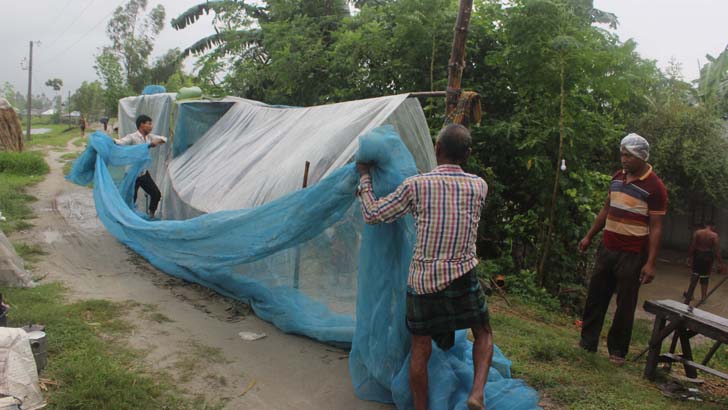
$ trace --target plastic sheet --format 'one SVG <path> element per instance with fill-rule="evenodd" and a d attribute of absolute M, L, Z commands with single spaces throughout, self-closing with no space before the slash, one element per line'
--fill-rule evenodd
<path fill-rule="evenodd" d="M 166 88 L 164 86 L 158 85 L 148 85 L 143 89 L 142 94 L 146 95 L 150 95 L 164 93 L 166 92 Z"/>

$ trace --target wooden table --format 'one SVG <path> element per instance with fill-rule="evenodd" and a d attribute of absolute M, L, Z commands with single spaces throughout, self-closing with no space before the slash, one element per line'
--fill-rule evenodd
<path fill-rule="evenodd" d="M 647 300 L 643 306 L 646 311 L 656 316 L 649 347 L 649 351 L 644 376 L 650 380 L 654 380 L 657 366 L 661 362 L 673 363 L 678 361 L 684 365 L 686 375 L 691 378 L 697 378 L 697 369 L 728 380 L 728 374 L 718 371 L 707 366 L 709 361 L 722 343 L 728 345 L 728 319 L 710 313 L 699 309 L 693 309 L 682 303 L 672 300 L 663 300 L 653 301 Z M 694 362 L 690 343 L 690 339 L 699 334 L 717 341 L 701 363 Z M 670 353 L 660 354 L 662 343 L 675 330 L 682 348 L 682 355 L 676 355 L 672 347 Z"/>

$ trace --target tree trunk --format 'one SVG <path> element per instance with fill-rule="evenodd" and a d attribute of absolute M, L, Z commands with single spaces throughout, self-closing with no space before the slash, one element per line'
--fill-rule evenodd
<path fill-rule="evenodd" d="M 446 114 L 450 114 L 456 107 L 461 90 L 461 84 L 462 76 L 465 64 L 465 47 L 469 23 L 471 15 L 473 0 L 460 0 L 459 12 L 457 18 L 454 29 L 454 36 L 451 54 L 448 66 L 447 109 Z"/>
<path fill-rule="evenodd" d="M 553 232 L 555 209 L 561 171 L 560 166 L 563 155 L 564 129 L 564 103 L 565 99 L 564 72 L 564 63 L 562 59 L 560 70 L 560 104 L 559 127 L 559 149 L 556 164 L 555 176 L 551 200 L 547 231 L 543 240 L 541 256 L 537 272 L 540 286 L 544 286 L 546 281 L 546 276 L 544 270 L 544 266 L 549 254 L 551 242 L 551 236 Z"/>

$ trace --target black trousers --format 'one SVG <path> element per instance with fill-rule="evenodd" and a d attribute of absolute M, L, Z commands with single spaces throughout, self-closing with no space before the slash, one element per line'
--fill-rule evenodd
<path fill-rule="evenodd" d="M 607 342 L 609 353 L 620 357 L 626 357 L 629 348 L 634 320 L 634 313 L 637 305 L 641 270 L 647 259 L 646 253 L 634 253 L 609 250 L 601 244 L 597 252 L 594 272 L 590 282 L 587 300 L 583 315 L 583 320 L 580 345 L 585 349 L 591 351 L 596 351 L 608 306 L 615 291 L 617 295 L 617 306 L 609 333 Z"/>
<path fill-rule="evenodd" d="M 138 177 L 135 182 L 134 195 L 134 203 L 136 203 L 138 189 L 141 187 L 150 197 L 149 209 L 150 214 L 156 212 L 159 203 L 161 199 L 161 193 L 159 189 L 154 181 L 148 171 Z"/>

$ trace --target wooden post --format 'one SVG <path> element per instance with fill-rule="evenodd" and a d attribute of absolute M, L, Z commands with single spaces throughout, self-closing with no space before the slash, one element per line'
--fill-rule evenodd
<path fill-rule="evenodd" d="M 683 328 L 675 332 L 679 334 L 682 351 L 682 357 L 684 360 L 691 361 L 693 360 L 692 351 L 690 343 L 690 336 L 685 328 Z M 697 378 L 697 370 L 693 367 L 689 365 L 685 362 L 683 362 L 684 368 L 685 373 L 687 377 L 692 378 Z"/>
<path fill-rule="evenodd" d="M 461 89 L 461 84 L 462 76 L 465 64 L 465 47 L 469 23 L 471 15 L 473 0 L 460 0 L 459 10 L 454 29 L 454 35 L 452 49 L 450 59 L 448 65 L 448 81 L 446 101 L 447 106 L 446 113 L 448 115 L 456 108 Z"/>
<path fill-rule="evenodd" d="M 654 380 L 656 369 L 658 364 L 662 341 L 661 334 L 665 326 L 666 320 L 664 315 L 658 315 L 655 319 L 653 327 L 653 332 L 648 347 L 649 352 L 645 369 L 644 376 L 649 380 Z"/>
<path fill-rule="evenodd" d="M 300 246 L 297 246 L 295 252 L 294 272 L 293 283 L 293 289 L 299 289 L 300 269 L 300 263 L 301 255 Z M 308 182 L 308 177 L 310 165 L 310 161 L 306 161 L 305 166 L 302 187 L 306 189 Z"/>
<path fill-rule="evenodd" d="M 302 186 L 304 188 L 306 188 L 308 183 L 308 177 L 310 165 L 310 161 L 306 161 L 305 164 L 304 174 Z"/>
<path fill-rule="evenodd" d="M 32 87 L 33 53 L 33 41 L 29 41 L 29 47 L 28 84 L 27 107 L 26 137 L 26 141 L 31 141 L 31 130 L 32 108 Z"/>

